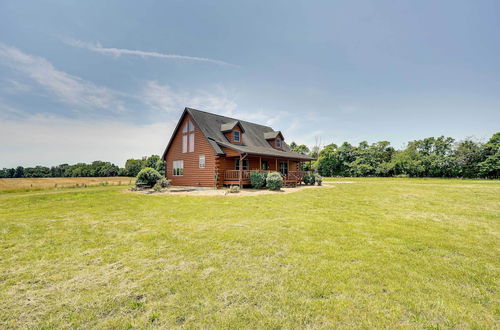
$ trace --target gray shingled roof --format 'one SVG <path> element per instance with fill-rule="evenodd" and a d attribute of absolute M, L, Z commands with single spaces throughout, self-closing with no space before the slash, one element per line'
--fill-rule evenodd
<path fill-rule="evenodd" d="M 277 136 L 281 134 L 281 132 L 279 131 L 271 131 L 273 132 L 268 132 L 264 133 L 264 138 L 267 140 L 271 139 L 275 139 Z"/>
<path fill-rule="evenodd" d="M 242 132 L 244 133 L 244 130 L 241 124 L 238 120 L 234 120 L 228 123 L 221 124 L 221 126 L 220 130 L 223 132 L 225 132 L 232 131 L 235 126 L 238 125 L 242 128 Z"/>
<path fill-rule="evenodd" d="M 293 158 L 307 161 L 314 159 L 312 158 L 290 150 L 289 146 L 283 142 L 283 150 L 274 149 L 265 138 L 270 134 L 279 133 L 279 131 L 275 131 L 270 127 L 244 121 L 186 107 L 186 111 L 190 114 L 213 148 L 216 154 L 223 155 L 224 153 L 221 147 L 227 147 L 243 153 L 266 156 Z M 221 130 L 232 125 L 231 129 L 238 122 L 244 131 L 243 145 L 231 144 L 224 135 Z"/>

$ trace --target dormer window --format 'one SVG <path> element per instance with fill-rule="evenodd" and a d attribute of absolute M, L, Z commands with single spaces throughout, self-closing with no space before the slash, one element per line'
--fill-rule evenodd
<path fill-rule="evenodd" d="M 243 125 L 237 120 L 221 124 L 221 131 L 230 143 L 241 144 L 242 144 L 242 136 L 245 132 Z"/>
<path fill-rule="evenodd" d="M 273 148 L 278 149 L 282 149 L 283 145 L 283 136 L 280 131 L 269 131 L 271 132 L 266 132 L 264 133 L 264 137 Z"/>

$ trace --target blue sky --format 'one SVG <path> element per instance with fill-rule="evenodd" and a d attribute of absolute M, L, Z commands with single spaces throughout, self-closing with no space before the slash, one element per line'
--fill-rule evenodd
<path fill-rule="evenodd" d="M 471 136 L 484 140 L 500 129 L 500 1 L 130 1 L 66 1 L 0 1 L 0 167 L 42 165 L 109 160 L 122 166 L 127 158 L 161 153 L 183 108 L 187 106 L 270 125 L 284 132 L 286 140 L 313 145 L 318 138 L 323 145 L 331 143 L 389 140 L 397 149 L 410 140 L 432 136 L 446 135 L 460 139 Z"/>

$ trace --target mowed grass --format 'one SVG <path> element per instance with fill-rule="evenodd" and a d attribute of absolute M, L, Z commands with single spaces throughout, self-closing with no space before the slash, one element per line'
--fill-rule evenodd
<path fill-rule="evenodd" d="M 288 194 L 275 194 L 243 197 L 161 196 L 124 193 L 124 187 L 111 186 L 0 194 L 0 327 L 143 328 L 155 327 L 268 328 L 498 328 L 500 312 L 499 301 L 500 233 L 500 181 L 417 179 L 330 179 L 331 188 L 310 189 Z"/>
<path fill-rule="evenodd" d="M 0 191 L 32 190 L 36 190 L 52 188 L 74 187 L 104 185 L 127 185 L 135 183 L 135 178 L 129 177 L 59 177 L 57 178 L 0 178 Z"/>

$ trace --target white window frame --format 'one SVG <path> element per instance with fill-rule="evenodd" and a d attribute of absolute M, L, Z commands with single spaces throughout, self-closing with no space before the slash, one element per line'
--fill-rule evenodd
<path fill-rule="evenodd" d="M 183 160 L 177 160 L 172 162 L 172 172 L 173 176 L 183 176 L 184 170 L 184 165 Z"/>
<path fill-rule="evenodd" d="M 194 133 L 190 133 L 189 136 L 188 141 L 189 141 L 188 145 L 189 143 L 189 152 L 194 152 L 195 146 L 195 133 L 193 132 Z"/>
<path fill-rule="evenodd" d="M 280 137 L 276 138 L 276 146 L 277 148 L 281 148 L 282 142 L 280 138 L 278 138 Z"/>
<path fill-rule="evenodd" d="M 192 121 L 188 120 L 185 124 L 182 131 L 182 153 L 193 152 L 194 152 L 195 146 L 195 127 Z"/>
<path fill-rule="evenodd" d="M 199 168 L 205 168 L 206 166 L 206 160 L 205 155 L 199 155 Z"/>
<path fill-rule="evenodd" d="M 188 152 L 188 134 L 183 134 L 182 137 L 182 153 L 184 153 Z"/>
<path fill-rule="evenodd" d="M 233 138 L 234 142 L 241 142 L 241 132 L 239 131 L 233 131 Z M 238 139 L 236 139 L 236 136 L 238 136 Z"/>

